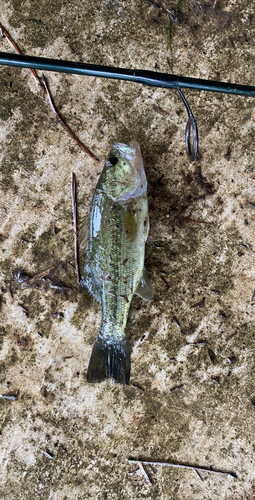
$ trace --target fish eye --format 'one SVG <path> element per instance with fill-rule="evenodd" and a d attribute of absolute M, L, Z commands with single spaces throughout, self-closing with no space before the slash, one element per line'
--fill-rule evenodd
<path fill-rule="evenodd" d="M 118 162 L 118 158 L 115 156 L 110 156 L 108 159 L 109 163 L 113 166 L 115 166 Z"/>

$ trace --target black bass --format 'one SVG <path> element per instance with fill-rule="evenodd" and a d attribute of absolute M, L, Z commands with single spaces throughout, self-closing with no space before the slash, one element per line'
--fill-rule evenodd
<path fill-rule="evenodd" d="M 129 146 L 118 143 L 114 144 L 106 160 L 104 168 L 98 181 L 91 205 L 88 224 L 87 243 L 87 259 L 81 281 L 91 294 L 102 303 L 102 323 L 93 347 L 87 374 L 87 382 L 100 382 L 110 376 L 119 383 L 128 384 L 130 376 L 130 353 L 128 340 L 125 331 L 129 309 L 133 295 L 136 294 L 145 299 L 151 301 L 153 297 L 153 292 L 144 265 L 145 244 L 149 229 L 147 194 L 147 182 L 140 150 L 138 143 L 134 140 Z"/>

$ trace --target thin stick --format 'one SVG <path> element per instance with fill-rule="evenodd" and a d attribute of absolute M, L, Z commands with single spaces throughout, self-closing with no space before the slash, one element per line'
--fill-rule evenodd
<path fill-rule="evenodd" d="M 184 384 L 180 384 L 179 386 L 175 386 L 168 391 L 171 392 L 175 390 L 178 390 L 184 386 Z"/>
<path fill-rule="evenodd" d="M 183 171 L 181 171 L 181 173 L 186 184 L 188 187 L 189 184 Z"/>
<path fill-rule="evenodd" d="M 142 473 L 146 480 L 151 486 L 152 484 L 152 483 L 143 466 L 142 462 L 138 462 L 138 464 Z"/>
<path fill-rule="evenodd" d="M 178 468 L 185 468 L 193 470 L 199 470 L 207 472 L 215 473 L 224 475 L 228 475 L 232 477 L 237 478 L 237 477 L 236 473 L 230 471 L 226 471 L 218 470 L 207 467 L 200 466 L 194 465 L 190 465 L 178 463 L 164 462 L 150 461 L 142 460 L 138 460 L 129 458 L 128 460 L 130 463 L 143 464 L 153 465 L 168 466 Z"/>
<path fill-rule="evenodd" d="M 74 173 L 72 173 L 72 183 L 71 187 L 72 201 L 73 218 L 74 226 L 74 240 L 75 260 L 76 272 L 78 280 L 79 282 L 80 280 L 79 264 L 78 255 L 78 244 L 77 223 L 77 214 L 76 193 L 76 178 Z"/>
<path fill-rule="evenodd" d="M 164 283 L 165 283 L 166 287 L 165 292 L 167 292 L 168 291 L 170 287 L 168 283 L 163 276 L 159 275 L 161 276 L 159 276 Z"/>
<path fill-rule="evenodd" d="M 132 383 L 131 387 L 135 389 L 137 389 L 143 392 L 146 390 L 142 387 L 136 384 L 134 384 Z"/>
<path fill-rule="evenodd" d="M 0 34 L 6 39 L 17 54 L 22 55 L 21 51 L 19 49 L 10 36 L 0 23 Z M 44 92 L 44 88 L 39 78 L 36 73 L 33 69 L 28 68 L 29 70 L 36 82 L 42 89 Z"/>
<path fill-rule="evenodd" d="M 26 280 L 21 284 L 21 288 L 24 289 L 26 288 L 35 282 L 40 280 L 51 273 L 56 267 L 56 266 L 49 268 L 41 272 L 30 279 Z"/>
<path fill-rule="evenodd" d="M 10 395 L 4 394 L 0 394 L 0 398 L 5 399 L 3 400 L 7 400 L 14 401 L 18 399 L 18 396 L 16 395 Z"/>
<path fill-rule="evenodd" d="M 199 479 L 202 481 L 203 481 L 203 478 L 202 477 L 196 468 L 194 468 L 194 471 Z"/>
<path fill-rule="evenodd" d="M 63 265 L 67 263 L 69 264 L 71 259 L 69 256 L 69 258 L 43 271 L 38 273 L 32 277 L 28 278 L 20 276 L 20 273 L 17 274 L 16 279 L 20 284 L 21 282 L 21 287 L 22 289 L 26 288 L 32 284 L 43 279 L 44 277 L 48 275 L 53 271 L 57 269 L 58 267 Z M 68 287 L 64 287 L 68 289 L 70 288 Z"/>
<path fill-rule="evenodd" d="M 177 218 L 179 220 L 188 222 L 197 223 L 201 223 L 212 224 L 212 223 L 205 221 L 201 221 L 193 220 L 185 218 L 180 218 L 182 217 L 175 216 L 175 218 Z"/>
<path fill-rule="evenodd" d="M 152 104 L 152 107 L 154 110 L 155 111 L 163 116 L 169 116 L 169 113 L 163 109 L 159 106 L 155 105 L 157 104 Z"/>
<path fill-rule="evenodd" d="M 127 474 L 129 475 L 133 475 L 141 469 L 139 468 L 135 470 L 136 471 L 130 472 Z"/>
<path fill-rule="evenodd" d="M 46 82 L 44 75 L 42 75 L 42 82 L 46 91 L 52 111 L 55 116 L 62 126 L 75 141 L 80 147 L 80 148 L 96 161 L 100 160 L 81 142 L 65 123 L 60 116 L 57 111 L 53 102 L 52 97 L 50 93 L 49 88 Z"/>

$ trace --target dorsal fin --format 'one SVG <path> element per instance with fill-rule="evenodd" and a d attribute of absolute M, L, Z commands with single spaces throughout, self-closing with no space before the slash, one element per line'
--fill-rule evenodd
<path fill-rule="evenodd" d="M 89 216 L 87 215 L 81 218 L 80 219 L 78 225 L 78 247 L 79 263 L 79 267 L 81 272 L 81 276 L 83 276 L 83 273 L 84 267 L 87 261 L 88 252 L 89 230 L 88 231 L 89 225 Z"/>
<path fill-rule="evenodd" d="M 81 276 L 80 283 L 82 287 L 86 288 L 93 297 L 100 302 L 101 300 L 100 295 L 95 283 L 94 279 L 87 261 L 88 248 L 89 238 L 89 214 L 80 219 L 78 226 L 78 238 L 79 260 L 81 272 Z"/>
<path fill-rule="evenodd" d="M 145 268 L 144 267 L 143 274 L 143 275 L 139 284 L 135 292 L 135 294 L 147 301 L 152 301 L 153 299 L 153 291 L 149 278 L 148 274 Z"/>
<path fill-rule="evenodd" d="M 97 301 L 101 302 L 101 298 L 100 295 L 99 290 L 96 284 L 92 273 L 88 264 L 87 262 L 86 264 L 82 270 L 80 283 L 82 287 L 86 288 L 93 298 L 94 297 Z"/>
<path fill-rule="evenodd" d="M 79 250 L 82 254 L 83 253 L 87 254 L 88 246 L 88 237 L 89 219 L 89 215 L 86 215 L 80 219 L 78 226 L 78 240 Z"/>

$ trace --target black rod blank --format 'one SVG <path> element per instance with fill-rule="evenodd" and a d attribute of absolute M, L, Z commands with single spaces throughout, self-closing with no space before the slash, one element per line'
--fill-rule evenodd
<path fill-rule="evenodd" d="M 185 88 L 246 96 L 255 97 L 255 87 L 251 86 L 220 82 L 209 80 L 205 80 L 143 70 L 130 69 L 110 67 L 84 63 L 60 60 L 31 56 L 22 55 L 0 52 L 0 65 L 30 68 L 40 70 L 76 74 L 87 76 L 92 76 L 130 81 L 154 87 L 169 88 L 176 89 Z"/>

